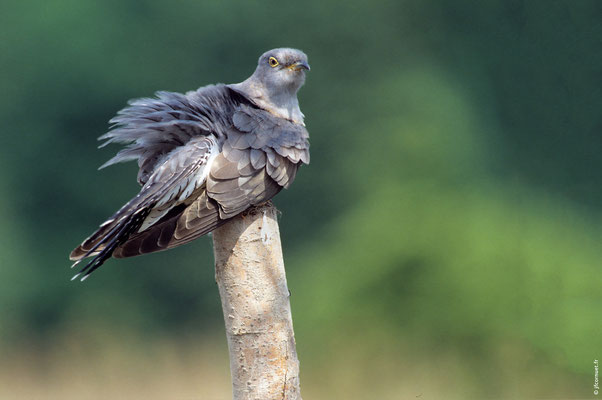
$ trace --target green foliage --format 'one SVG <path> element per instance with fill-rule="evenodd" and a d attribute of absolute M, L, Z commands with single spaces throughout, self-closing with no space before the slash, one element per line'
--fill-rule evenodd
<path fill-rule="evenodd" d="M 347 325 L 351 328 L 359 320 L 417 339 L 459 347 L 464 341 L 475 341 L 474 351 L 479 350 L 478 342 L 497 342 L 506 337 L 528 342 L 560 365 L 586 374 L 592 368 L 587 359 L 602 333 L 602 327 L 595 318 L 595 311 L 602 303 L 599 272 L 602 249 L 598 240 L 602 235 L 599 226 L 573 211 L 570 203 L 504 180 L 487 178 L 487 172 L 493 168 L 486 156 L 488 150 L 479 135 L 485 125 L 475 115 L 475 107 L 462 100 L 461 93 L 423 69 L 418 74 L 409 71 L 396 83 L 390 79 L 387 88 L 376 88 L 386 99 L 388 92 L 399 93 L 406 110 L 400 113 L 383 111 L 378 125 L 383 128 L 377 144 L 368 148 L 374 137 L 367 130 L 359 138 L 373 164 L 356 166 L 352 172 L 359 183 L 353 207 L 341 215 L 307 247 L 292 256 L 293 286 L 300 295 L 293 297 L 297 318 L 308 321 L 312 337 L 321 338 Z M 480 357 L 486 360 L 490 345 L 482 347 Z"/>

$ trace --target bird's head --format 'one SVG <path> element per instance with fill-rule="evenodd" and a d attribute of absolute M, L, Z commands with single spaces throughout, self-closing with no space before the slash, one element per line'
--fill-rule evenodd
<path fill-rule="evenodd" d="M 299 50 L 290 48 L 278 48 L 266 52 L 260 56 L 256 70 L 251 77 L 240 83 L 228 85 L 233 89 L 242 93 L 261 107 L 280 117 L 288 119 L 303 125 L 303 115 L 300 110 L 296 93 L 305 81 L 305 72 L 310 69 L 306 54 Z"/>
<path fill-rule="evenodd" d="M 259 57 L 257 68 L 253 76 L 259 83 L 273 95 L 284 94 L 295 94 L 305 82 L 305 74 L 310 68 L 306 54 L 299 50 L 290 48 L 277 48 L 266 52 Z"/>

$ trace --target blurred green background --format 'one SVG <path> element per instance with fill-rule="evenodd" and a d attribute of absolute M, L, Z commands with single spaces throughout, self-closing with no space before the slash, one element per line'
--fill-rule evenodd
<path fill-rule="evenodd" d="M 293 187 L 277 196 L 301 369 L 302 392 L 305 399 L 368 399 L 593 398 L 593 360 L 602 357 L 602 92 L 602 1 L 589 1 L 336 1 L 322 0 L 288 3 L 272 1 L 161 1 L 3 0 L 0 4 L 0 119 L 2 123 L 0 178 L 0 398 L 97 399 L 106 398 L 230 399 L 227 350 L 209 237 L 171 251 L 125 260 L 111 260 L 83 284 L 71 282 L 67 253 L 137 191 L 135 162 L 97 172 L 96 168 L 118 151 L 116 146 L 97 150 L 96 138 L 107 130 L 107 121 L 131 98 L 149 96 L 157 90 L 187 91 L 213 82 L 240 82 L 253 72 L 258 55 L 272 47 L 298 47 L 308 54 L 312 69 L 299 97 L 312 141 L 312 165 L 302 168 Z"/>

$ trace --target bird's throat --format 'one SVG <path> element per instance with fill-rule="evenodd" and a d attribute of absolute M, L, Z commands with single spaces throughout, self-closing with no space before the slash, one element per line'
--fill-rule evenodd
<path fill-rule="evenodd" d="M 298 99 L 295 92 L 283 91 L 276 92 L 268 90 L 255 82 L 248 80 L 238 84 L 231 85 L 232 88 L 242 93 L 261 108 L 280 118 L 286 119 L 298 124 L 304 125 L 304 116 L 300 109 Z"/>

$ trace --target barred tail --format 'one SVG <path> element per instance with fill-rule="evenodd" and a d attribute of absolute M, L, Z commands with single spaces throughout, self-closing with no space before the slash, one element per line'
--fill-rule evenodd
<path fill-rule="evenodd" d="M 79 264 L 86 258 L 91 256 L 93 257 L 71 280 L 77 279 L 80 275 L 83 282 L 91 273 L 102 265 L 107 259 L 111 257 L 116 248 L 127 241 L 129 237 L 139 229 L 145 219 L 151 211 L 152 207 L 143 207 L 117 217 L 120 213 L 118 212 L 114 217 L 103 224 L 98 230 L 79 246 L 73 250 L 70 256 L 71 260 L 76 260 L 72 268 Z"/>

